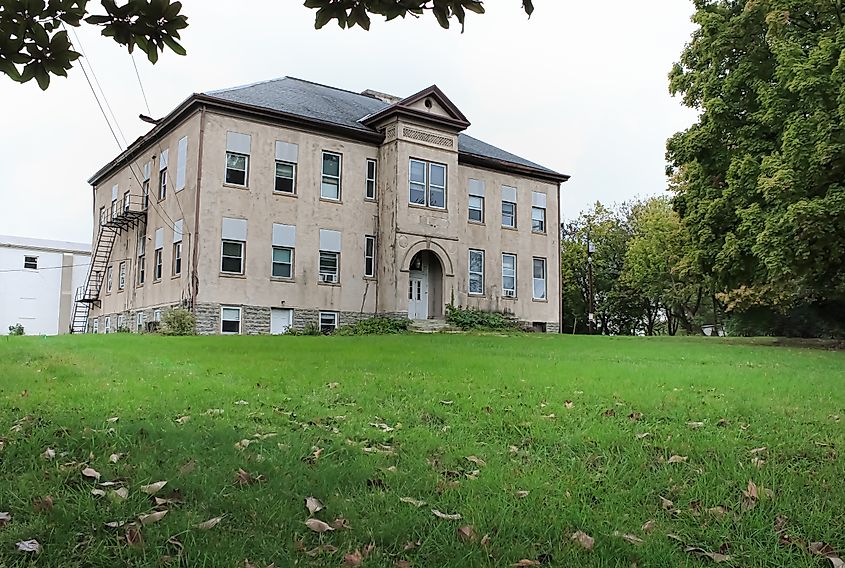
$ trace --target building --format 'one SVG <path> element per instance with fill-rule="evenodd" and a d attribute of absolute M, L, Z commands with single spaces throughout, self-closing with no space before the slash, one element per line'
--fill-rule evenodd
<path fill-rule="evenodd" d="M 94 259 L 90 276 L 75 315 L 74 330 L 112 331 L 117 327 L 146 328 L 171 306 L 184 305 L 195 312 L 199 333 L 279 333 L 313 323 L 327 330 L 377 314 L 414 319 L 443 318 L 446 303 L 508 312 L 540 330 L 555 332 L 560 328 L 559 188 L 569 178 L 462 133 L 470 122 L 436 85 L 404 99 L 370 91 L 355 93 L 288 77 L 255 84 L 191 96 L 91 178 L 95 202 Z"/>
<path fill-rule="evenodd" d="M 0 236 L 0 334 L 6 335 L 10 326 L 21 324 L 28 335 L 53 335 L 68 332 L 75 291 L 85 283 L 90 261 L 90 248 L 87 244 L 6 236 Z"/>

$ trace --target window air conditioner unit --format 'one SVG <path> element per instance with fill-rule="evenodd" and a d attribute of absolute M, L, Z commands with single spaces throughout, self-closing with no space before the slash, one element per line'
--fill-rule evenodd
<path fill-rule="evenodd" d="M 336 281 L 336 275 L 332 274 L 321 274 L 321 278 L 322 282 L 327 283 L 335 283 Z"/>
<path fill-rule="evenodd" d="M 514 298 L 515 296 L 515 291 L 513 290 L 505 290 L 504 293 L 505 297 L 510 298 Z"/>

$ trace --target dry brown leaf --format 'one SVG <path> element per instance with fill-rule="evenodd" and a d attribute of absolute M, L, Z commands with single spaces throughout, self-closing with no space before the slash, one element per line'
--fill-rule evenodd
<path fill-rule="evenodd" d="M 660 495 L 661 505 L 664 510 L 670 511 L 674 509 L 674 503 L 671 501 L 661 496 Z"/>
<path fill-rule="evenodd" d="M 34 539 L 24 541 L 20 541 L 16 543 L 17 550 L 21 552 L 37 554 L 41 551 L 41 546 L 39 542 Z"/>
<path fill-rule="evenodd" d="M 574 404 L 573 401 L 569 400 L 567 400 L 564 402 L 564 406 L 566 409 L 570 409 L 574 408 Z"/>
<path fill-rule="evenodd" d="M 712 507 L 707 509 L 707 512 L 712 515 L 718 517 L 723 517 L 728 513 L 727 509 L 721 506 Z"/>
<path fill-rule="evenodd" d="M 154 523 L 159 521 L 169 512 L 166 510 L 162 511 L 158 511 L 145 515 L 140 515 L 138 518 L 142 525 L 146 525 Z"/>
<path fill-rule="evenodd" d="M 324 450 L 324 448 L 314 447 L 312 453 L 308 456 L 304 458 L 305 462 L 313 465 L 317 462 L 321 455 Z"/>
<path fill-rule="evenodd" d="M 643 416 L 641 412 L 633 412 L 627 416 L 632 421 L 637 421 L 641 420 Z"/>
<path fill-rule="evenodd" d="M 323 509 L 324 505 L 317 499 L 314 497 L 310 496 L 305 499 L 305 505 L 309 512 L 309 514 L 313 516 L 315 513 Z"/>
<path fill-rule="evenodd" d="M 8 524 L 11 520 L 11 514 L 8 512 L 0 512 L 0 527 L 2 527 Z"/>
<path fill-rule="evenodd" d="M 470 543 L 477 541 L 477 534 L 474 527 L 470 525 L 466 525 L 456 529 L 457 536 L 461 541 Z"/>
<path fill-rule="evenodd" d="M 191 418 L 189 415 L 185 415 L 180 417 L 175 420 L 177 424 L 183 425 L 188 422 Z"/>
<path fill-rule="evenodd" d="M 110 522 L 104 523 L 104 526 L 112 529 L 121 528 L 126 525 L 126 521 L 114 521 Z"/>
<path fill-rule="evenodd" d="M 124 487 L 114 490 L 109 495 L 115 497 L 121 500 L 126 500 L 128 497 L 128 489 Z"/>
<path fill-rule="evenodd" d="M 122 453 L 114 453 L 110 455 L 109 462 L 112 463 L 116 463 L 125 455 Z"/>
<path fill-rule="evenodd" d="M 480 467 L 486 466 L 486 462 L 482 459 L 474 455 L 466 456 L 466 460 Z"/>
<path fill-rule="evenodd" d="M 640 433 L 636 434 L 636 438 L 640 440 L 644 439 L 652 435 L 651 434 L 650 432 L 642 432 L 644 433 Z"/>
<path fill-rule="evenodd" d="M 322 533 L 335 530 L 333 527 L 322 521 L 318 519 L 314 518 L 309 518 L 304 524 L 313 531 L 318 533 Z"/>
<path fill-rule="evenodd" d="M 692 429 L 698 429 L 702 428 L 705 424 L 704 422 L 696 421 L 689 421 L 691 422 L 687 422 L 687 426 L 691 428 Z"/>
<path fill-rule="evenodd" d="M 55 458 L 56 454 L 55 450 L 51 448 L 46 448 L 44 452 L 41 455 L 42 458 L 47 460 L 51 460 Z"/>
<path fill-rule="evenodd" d="M 410 561 L 403 559 L 398 559 L 394 561 L 394 567 L 397 568 L 411 568 L 412 565 L 411 565 Z"/>
<path fill-rule="evenodd" d="M 215 517 L 194 526 L 197 528 L 203 530 L 209 530 L 213 528 L 219 524 L 222 520 L 224 516 L 218 516 L 220 517 Z"/>
<path fill-rule="evenodd" d="M 94 479 L 97 481 L 99 481 L 101 474 L 92 468 L 86 467 L 81 472 L 83 476 Z"/>
<path fill-rule="evenodd" d="M 513 567 L 518 568 L 532 566 L 539 566 L 542 564 L 537 560 L 523 559 L 511 565 Z"/>
<path fill-rule="evenodd" d="M 767 452 L 767 447 L 758 447 L 760 448 L 755 448 L 750 450 L 749 453 L 753 455 L 764 452 Z"/>
<path fill-rule="evenodd" d="M 755 457 L 751 459 L 751 464 L 758 468 L 761 468 L 766 462 L 767 461 L 758 457 Z"/>
<path fill-rule="evenodd" d="M 612 408 L 605 410 L 603 414 L 606 417 L 614 417 L 616 414 L 614 409 Z"/>
<path fill-rule="evenodd" d="M 244 470 L 239 468 L 236 474 L 235 478 L 235 482 L 237 485 L 244 486 L 254 483 L 259 482 L 264 480 L 263 475 L 254 476 L 248 472 Z"/>
<path fill-rule="evenodd" d="M 332 382 L 325 385 L 330 389 L 336 389 L 339 385 L 339 383 L 337 382 Z"/>
<path fill-rule="evenodd" d="M 195 470 L 197 463 L 195 459 L 191 459 L 191 460 L 182 465 L 179 470 L 180 475 L 187 475 L 191 473 Z"/>
<path fill-rule="evenodd" d="M 419 500 L 409 497 L 400 497 L 400 502 L 410 504 L 418 508 L 422 507 L 426 505 L 426 501 Z"/>
<path fill-rule="evenodd" d="M 696 556 L 709 558 L 711 560 L 716 563 L 726 562 L 731 560 L 731 556 L 720 553 L 713 552 L 709 552 L 699 547 L 686 547 L 685 552 Z"/>
<path fill-rule="evenodd" d="M 673 455 L 667 460 L 669 464 L 683 463 L 687 463 L 688 458 L 687 456 Z"/>
<path fill-rule="evenodd" d="M 654 529 L 656 525 L 656 521 L 652 520 L 648 520 L 642 525 L 641 530 L 644 533 L 649 533 Z"/>
<path fill-rule="evenodd" d="M 345 554 L 342 565 L 345 568 L 355 568 L 360 567 L 363 563 L 364 559 L 363 555 L 360 550 L 356 550 L 352 553 Z"/>
<path fill-rule="evenodd" d="M 579 530 L 572 534 L 571 539 L 577 542 L 584 549 L 589 551 L 593 549 L 595 543 L 594 539 L 584 532 Z"/>
<path fill-rule="evenodd" d="M 96 497 L 102 497 L 106 495 L 106 493 L 104 490 L 95 488 L 91 490 L 91 494 Z"/>
<path fill-rule="evenodd" d="M 140 489 L 143 492 L 149 495 L 154 495 L 164 487 L 168 482 L 166 481 L 160 481 L 155 483 L 141 486 Z"/>
<path fill-rule="evenodd" d="M 239 450 L 243 450 L 247 448 L 252 442 L 252 440 L 248 439 L 242 439 L 234 445 L 235 448 Z"/>
<path fill-rule="evenodd" d="M 745 498 L 750 500 L 755 501 L 759 498 L 758 489 L 756 485 L 753 481 L 749 480 L 748 484 L 747 489 L 742 492 Z"/>
<path fill-rule="evenodd" d="M 331 522 L 331 526 L 335 529 L 339 530 L 342 529 L 351 529 L 351 525 L 350 525 L 348 520 L 342 517 L 339 517 Z"/>
<path fill-rule="evenodd" d="M 370 423 L 370 426 L 374 427 L 384 432 L 390 432 L 394 431 L 394 428 L 390 426 L 385 423 L 377 422 L 379 423 Z"/>
<path fill-rule="evenodd" d="M 725 427 L 730 424 L 728 423 L 730 422 L 723 418 L 719 420 L 716 425 L 719 427 Z"/>
<path fill-rule="evenodd" d="M 530 492 L 526 490 L 521 490 L 516 492 L 516 496 L 519 498 L 524 498 L 528 496 Z"/>
<path fill-rule="evenodd" d="M 125 534 L 125 538 L 128 545 L 132 546 L 141 545 L 143 542 L 143 538 L 140 529 L 138 525 L 133 523 L 126 528 Z"/>
<path fill-rule="evenodd" d="M 432 509 L 431 512 L 438 518 L 445 520 L 451 520 L 453 521 L 462 519 L 462 517 L 459 513 L 453 514 L 449 514 L 443 513 L 436 509 Z"/>

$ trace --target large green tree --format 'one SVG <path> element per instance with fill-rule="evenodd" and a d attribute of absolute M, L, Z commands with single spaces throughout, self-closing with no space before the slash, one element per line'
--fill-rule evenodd
<path fill-rule="evenodd" d="M 842 306 L 845 302 L 845 37 L 845 7 L 842 0 L 695 0 L 697 30 L 670 74 L 671 93 L 682 95 L 685 104 L 700 111 L 699 119 L 691 128 L 672 137 L 667 144 L 670 174 L 676 179 L 674 206 L 687 230 L 691 243 L 684 255 L 699 272 L 712 278 L 730 309 L 742 310 L 752 306 L 773 306 L 784 311 L 799 305 Z"/>
<path fill-rule="evenodd" d="M 162 0 L 128 0 L 119 4 L 114 0 L 98 0 L 99 9 L 89 10 L 89 0 L 0 0 L 0 72 L 14 80 L 23 83 L 34 79 L 44 91 L 48 88 L 52 76 L 65 76 L 81 54 L 75 50 L 68 33 L 68 28 L 84 25 L 102 27 L 102 35 L 109 37 L 132 53 L 137 46 L 154 64 L 165 47 L 182 56 L 187 52 L 178 41 L 180 33 L 188 24 L 180 1 Z M 467 12 L 485 13 L 482 0 L 306 0 L 304 6 L 315 10 L 315 25 L 318 29 L 335 20 L 342 29 L 358 26 L 369 30 L 371 15 L 380 15 L 389 20 L 408 15 L 432 14 L 443 28 L 448 28 L 453 18 L 463 26 Z M 523 10 L 530 16 L 534 9 L 532 0 L 522 0 Z"/>

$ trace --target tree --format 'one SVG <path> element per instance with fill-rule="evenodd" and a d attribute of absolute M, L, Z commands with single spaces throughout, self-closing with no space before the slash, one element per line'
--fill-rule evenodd
<path fill-rule="evenodd" d="M 801 306 L 815 305 L 819 314 L 843 313 L 845 304 L 845 12 L 842 0 L 695 0 L 694 22 L 699 26 L 670 75 L 670 92 L 682 95 L 686 105 L 702 111 L 696 125 L 672 137 L 667 144 L 670 174 L 676 178 L 678 190 L 673 204 L 692 240 L 685 254 L 687 261 L 711 280 L 729 309 L 738 311 L 763 306 L 786 312 Z"/>
<path fill-rule="evenodd" d="M 21 84 L 35 79 L 42 91 L 49 87 L 51 76 L 65 76 L 80 55 L 74 48 L 68 34 L 68 26 L 78 27 L 84 24 L 102 27 L 102 35 L 109 37 L 132 53 L 136 46 L 146 54 L 150 62 L 155 63 L 165 47 L 182 56 L 187 52 L 178 41 L 180 31 L 188 26 L 187 17 L 183 15 L 181 2 L 168 0 L 129 0 L 119 7 L 115 0 L 98 0 L 104 14 L 89 13 L 89 0 L 4 0 L 0 5 L 0 71 Z M 370 29 L 370 15 L 380 15 L 390 20 L 410 14 L 417 16 L 430 11 L 442 27 L 448 28 L 453 17 L 463 26 L 467 12 L 485 13 L 482 0 L 305 0 L 305 6 L 316 10 L 315 27 L 319 29 L 335 19 L 341 28 L 359 27 Z M 530 16 L 534 9 L 532 0 L 522 0 L 523 9 Z"/>

